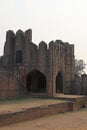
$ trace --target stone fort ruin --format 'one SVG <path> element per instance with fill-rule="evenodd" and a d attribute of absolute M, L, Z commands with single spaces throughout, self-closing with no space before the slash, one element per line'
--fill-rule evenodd
<path fill-rule="evenodd" d="M 74 45 L 60 40 L 52 41 L 48 45 L 43 41 L 39 42 L 39 46 L 35 45 L 32 41 L 32 30 L 30 29 L 24 32 L 20 30 L 17 31 L 15 35 L 13 31 L 10 31 L 12 30 L 7 31 L 6 37 L 6 41 L 4 47 L 4 53 L 2 57 L 1 55 L 0 62 L 0 99 L 12 98 L 25 95 L 38 94 L 43 94 L 46 96 L 50 97 L 54 97 L 58 94 L 60 93 L 69 94 L 76 94 L 79 92 L 74 88 L 79 85 L 78 84 L 79 78 L 75 78 L 74 63 Z M 80 94 L 82 90 L 81 91 L 81 86 L 80 89 L 79 94 Z"/>

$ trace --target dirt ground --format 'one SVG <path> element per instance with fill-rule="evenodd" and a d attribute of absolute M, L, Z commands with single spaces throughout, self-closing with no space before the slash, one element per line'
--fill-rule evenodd
<path fill-rule="evenodd" d="M 28 98 L 24 99 L 20 100 L 21 99 L 17 100 L 10 100 L 12 101 L 9 100 L 4 102 L 0 102 L 0 114 L 5 113 L 17 112 L 28 108 L 32 108 L 36 107 L 43 106 L 51 104 L 55 104 L 67 102 L 63 100 L 52 99 L 48 99 L 34 98 Z"/>
<path fill-rule="evenodd" d="M 72 112 L 63 113 L 55 115 L 53 115 L 46 117 L 41 118 L 34 120 L 21 123 L 11 125 L 0 128 L 0 130 L 87 130 L 87 109 L 83 109 L 83 110 Z"/>
<path fill-rule="evenodd" d="M 49 116 L 37 119 L 30 121 L 14 124 L 8 126 L 0 127 L 0 130 L 87 130 L 87 108 L 83 109 L 79 110 L 81 111 L 69 112 L 63 113 Z M 45 105 L 58 103 L 62 102 L 66 102 L 62 100 L 50 99 L 38 99 L 40 98 L 35 99 L 31 98 L 32 99 L 26 98 L 24 98 L 22 99 L 9 100 L 5 101 L 0 101 L 0 113 L 5 113 L 18 111 L 23 109 L 26 108 L 36 107 L 40 105 Z"/>
<path fill-rule="evenodd" d="M 4 113 L 13 112 L 19 111 L 24 109 L 37 107 L 42 105 L 43 106 L 44 105 L 55 104 L 67 102 L 67 101 L 56 99 L 52 99 L 38 98 L 32 98 L 26 97 L 24 98 L 25 97 L 16 99 L 8 100 L 0 100 L 0 114 Z M 78 98 L 83 96 L 75 95 L 70 95 L 58 94 L 56 97 L 62 98 L 60 97 L 65 98 L 71 98 L 69 99 L 74 98 Z"/>

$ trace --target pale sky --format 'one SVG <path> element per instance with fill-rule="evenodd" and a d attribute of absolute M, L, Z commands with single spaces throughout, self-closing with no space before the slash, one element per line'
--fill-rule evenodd
<path fill-rule="evenodd" d="M 24 31 L 30 28 L 32 29 L 33 35 L 33 42 L 37 44 L 39 44 L 39 42 L 43 40 L 48 43 L 52 40 L 60 39 L 61 40 L 65 42 L 68 42 L 75 45 L 75 58 L 79 59 L 83 59 L 87 65 L 87 0 L 0 0 L 0 55 L 4 54 L 3 53 L 3 48 L 6 36 L 6 31 L 11 30 L 12 30 L 15 32 L 19 29 L 23 30 Z"/>

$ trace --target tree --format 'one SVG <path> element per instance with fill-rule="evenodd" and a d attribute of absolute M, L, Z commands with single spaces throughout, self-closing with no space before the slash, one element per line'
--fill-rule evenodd
<path fill-rule="evenodd" d="M 75 73 L 80 76 L 85 73 L 84 69 L 86 68 L 86 64 L 85 63 L 81 58 L 81 60 L 77 60 L 76 58 L 75 63 Z"/>

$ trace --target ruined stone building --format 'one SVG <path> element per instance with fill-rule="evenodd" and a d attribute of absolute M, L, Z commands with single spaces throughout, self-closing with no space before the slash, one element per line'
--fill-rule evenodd
<path fill-rule="evenodd" d="M 30 29 L 25 32 L 24 32 L 20 30 L 17 31 L 15 35 L 13 31 L 10 31 L 12 30 L 7 31 L 6 37 L 6 41 L 4 47 L 4 53 L 2 57 L 1 55 L 0 62 L 0 97 L 1 99 L 8 98 L 16 97 L 24 95 L 39 94 L 45 94 L 46 96 L 53 97 L 60 93 L 71 94 L 72 92 L 72 85 L 75 78 L 74 63 L 74 45 L 64 42 L 60 40 L 52 41 L 47 45 L 44 41 L 39 42 L 39 46 L 35 45 L 32 41 L 32 30 Z"/>
<path fill-rule="evenodd" d="M 35 45 L 32 41 L 32 30 L 30 29 L 25 32 L 25 33 L 20 30 L 18 30 L 15 35 L 14 32 L 9 30 L 6 35 L 6 41 L 4 47 L 4 53 L 0 60 L 0 98 L 7 98 L 14 97 L 26 94 L 35 93 L 44 93 L 48 96 L 52 97 L 59 93 L 71 93 L 71 89 L 72 81 L 73 81 L 75 77 L 74 68 L 74 45 L 67 43 L 62 42 L 61 40 L 51 41 L 47 47 L 47 44 L 43 41 L 39 42 L 39 46 Z"/>

